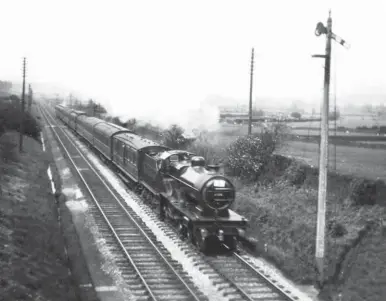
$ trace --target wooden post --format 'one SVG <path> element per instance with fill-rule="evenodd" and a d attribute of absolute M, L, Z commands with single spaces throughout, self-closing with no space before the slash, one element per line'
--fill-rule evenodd
<path fill-rule="evenodd" d="M 319 279 L 318 284 L 321 288 L 323 284 L 324 276 L 325 231 L 326 208 L 327 188 L 328 162 L 328 148 L 329 126 L 329 97 L 331 54 L 331 39 L 335 39 L 334 40 L 349 50 L 350 45 L 344 40 L 332 32 L 332 23 L 331 12 L 330 10 L 326 28 L 320 21 L 317 25 L 315 31 L 315 35 L 319 36 L 322 34 L 326 34 L 326 48 L 325 55 L 313 55 L 313 57 L 321 58 L 325 58 L 324 89 L 324 99 L 321 114 L 321 137 L 320 141 L 319 174 L 318 201 L 317 223 L 316 244 L 316 249 L 315 254 L 316 260 L 316 264 L 319 274 Z"/>
<path fill-rule="evenodd" d="M 28 111 L 32 110 L 31 109 L 33 94 L 32 89 L 30 84 L 29 85 L 28 103 Z"/>
<path fill-rule="evenodd" d="M 23 61 L 23 81 L 22 88 L 21 107 L 21 114 L 20 127 L 19 132 L 20 130 L 19 143 L 19 152 L 22 152 L 23 146 L 23 142 L 24 124 L 24 119 L 25 101 L 25 84 L 26 66 L 26 58 L 24 58 Z"/>
<path fill-rule="evenodd" d="M 321 115 L 321 136 L 320 147 L 319 170 L 318 204 L 317 221 L 316 247 L 316 251 L 315 255 L 317 268 L 319 273 L 319 286 L 322 286 L 324 277 L 324 264 L 325 242 L 325 230 L 326 208 L 327 186 L 328 162 L 328 147 L 329 125 L 329 95 L 330 75 L 331 53 L 331 47 L 332 25 L 331 12 L 329 12 L 329 17 L 327 22 L 326 45 L 325 63 L 324 84 L 324 97 Z"/>
<path fill-rule="evenodd" d="M 252 48 L 251 62 L 251 66 L 250 83 L 250 87 L 249 104 L 249 116 L 248 131 L 248 135 L 251 135 L 252 131 L 252 98 L 253 80 L 253 74 L 254 56 L 254 48 Z"/>

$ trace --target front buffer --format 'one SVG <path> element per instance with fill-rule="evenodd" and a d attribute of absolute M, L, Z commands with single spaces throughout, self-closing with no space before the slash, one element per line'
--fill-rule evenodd
<path fill-rule="evenodd" d="M 182 202 L 174 201 L 171 201 L 165 209 L 165 216 L 173 220 L 177 225 L 182 237 L 186 238 L 199 248 L 201 252 L 206 253 L 224 245 L 231 250 L 236 250 L 239 238 L 245 237 L 245 231 L 248 225 L 248 220 L 231 210 L 229 210 L 229 216 L 218 216 L 215 214 L 211 216 L 204 216 L 200 214 L 200 208 L 196 206 Z"/>

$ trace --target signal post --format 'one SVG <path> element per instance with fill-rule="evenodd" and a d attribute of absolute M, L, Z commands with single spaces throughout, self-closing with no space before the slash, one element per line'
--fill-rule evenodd
<path fill-rule="evenodd" d="M 322 22 L 317 23 L 315 31 L 315 35 L 319 37 L 322 33 L 326 35 L 326 49 L 324 55 L 313 55 L 313 57 L 325 59 L 324 86 L 324 96 L 321 115 L 321 129 L 320 152 L 319 167 L 318 200 L 317 223 L 316 243 L 315 254 L 316 266 L 318 271 L 319 277 L 317 281 L 317 286 L 322 288 L 324 277 L 325 238 L 325 228 L 326 210 L 327 188 L 328 162 L 328 148 L 329 126 L 329 101 L 330 79 L 331 55 L 331 40 L 332 38 L 345 47 L 349 49 L 349 45 L 342 39 L 332 32 L 332 23 L 331 12 L 330 10 L 326 28 Z"/>

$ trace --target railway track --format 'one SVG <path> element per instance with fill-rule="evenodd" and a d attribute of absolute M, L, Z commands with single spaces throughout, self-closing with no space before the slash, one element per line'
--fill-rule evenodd
<path fill-rule="evenodd" d="M 112 191 L 108 185 L 85 157 L 79 147 L 58 123 L 45 109 L 41 108 L 42 114 L 49 123 L 49 118 L 56 126 L 52 129 L 60 144 L 61 144 L 91 195 L 95 204 L 91 209 L 98 225 L 99 230 L 106 238 L 106 242 L 113 251 L 117 265 L 121 270 L 124 278 L 135 296 L 140 297 L 140 300 L 208 300 L 205 296 L 196 289 L 194 285 L 178 264 L 172 260 L 163 246 L 157 246 L 156 239 L 153 234 L 130 207 L 119 200 L 118 193 Z M 234 301 L 243 300 L 254 300 L 291 301 L 300 299 L 287 290 L 270 277 L 265 275 L 237 253 L 217 257 L 203 256 L 183 243 L 179 245 L 188 257 L 193 258 L 195 265 L 211 279 L 214 286 L 224 295 L 225 299 Z M 157 214 L 147 205 L 141 204 L 147 215 L 158 220 Z M 68 140 L 73 147 L 69 151 L 63 144 L 64 139 Z M 171 234 L 172 230 L 162 227 L 164 232 Z M 87 177 L 92 185 L 88 186 Z M 78 162 L 80 158 L 84 159 Z"/>
<path fill-rule="evenodd" d="M 139 300 L 206 300 L 205 296 L 198 290 L 176 262 L 172 261 L 168 253 L 151 238 L 149 232 L 144 229 L 139 218 L 128 207 L 123 205 L 116 194 L 100 176 L 63 129 L 49 114 L 45 109 L 41 107 L 41 112 L 48 124 L 54 124 L 51 129 L 83 183 L 93 202 L 91 209 L 99 230 L 104 236 L 111 252 L 115 255 L 117 265 L 120 267 L 121 273 L 132 293 Z"/>
<path fill-rule="evenodd" d="M 222 256 L 208 257 L 207 260 L 214 269 L 231 283 L 232 283 L 235 288 L 242 298 L 233 298 L 234 301 L 239 300 L 259 300 L 282 301 L 286 301 L 299 300 L 299 298 L 295 296 L 291 296 L 291 292 L 287 290 L 282 286 L 268 276 L 268 277 L 258 270 L 244 258 L 235 252 L 233 252 L 227 256 Z"/>

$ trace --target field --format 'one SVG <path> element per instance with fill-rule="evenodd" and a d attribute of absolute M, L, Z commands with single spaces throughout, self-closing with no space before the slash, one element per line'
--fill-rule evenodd
<path fill-rule="evenodd" d="M 381 137 L 378 139 L 385 139 L 384 136 L 378 136 L 376 135 L 378 134 L 369 132 L 370 133 L 358 132 L 350 132 L 336 131 L 336 135 L 338 136 L 349 137 L 347 138 L 354 137 L 361 137 L 361 139 L 365 139 L 368 137 L 372 138 L 373 137 Z M 293 128 L 290 132 L 296 135 L 309 136 L 316 135 L 320 135 L 320 130 L 314 129 L 301 129 Z M 335 131 L 334 129 L 330 127 L 329 136 L 334 136 L 335 135 Z"/>
<path fill-rule="evenodd" d="M 338 119 L 336 123 L 337 127 L 355 128 L 359 126 L 365 126 L 370 127 L 380 125 L 386 125 L 386 119 L 385 117 L 381 118 L 376 118 L 368 115 L 360 116 L 347 116 L 343 115 Z M 320 123 L 319 121 L 317 122 L 301 122 L 291 123 L 292 126 L 301 127 L 318 127 Z M 334 121 L 330 121 L 330 127 L 333 127 L 335 123 Z"/>
<path fill-rule="evenodd" d="M 336 146 L 336 156 L 335 153 L 335 146 L 330 144 L 329 152 L 330 156 L 330 170 L 334 170 L 336 160 L 336 171 L 343 174 L 359 176 L 374 179 L 378 178 L 386 180 L 386 162 L 384 149 L 379 149 L 351 146 L 339 145 Z M 318 166 L 318 144 L 313 142 L 293 141 L 289 141 L 280 149 L 276 152 L 286 156 L 291 156 L 314 166 Z M 216 132 L 210 133 L 211 139 L 209 140 L 219 148 L 223 149 L 238 137 L 247 134 L 247 126 L 243 125 L 239 126 L 233 125 L 224 125 Z M 386 141 L 361 141 L 363 145 L 368 144 L 369 147 L 373 147 L 379 145 L 384 146 Z M 252 132 L 257 132 L 261 129 L 254 127 Z M 377 138 L 386 139 L 382 135 Z M 350 141 L 349 137 L 348 139 L 341 139 Z"/>
<path fill-rule="evenodd" d="M 334 169 L 334 163 L 336 158 L 336 169 L 339 173 L 364 177 L 372 179 L 379 178 L 386 181 L 386 163 L 385 150 L 381 149 L 372 149 L 347 146 L 336 146 L 336 157 L 335 155 L 335 148 L 331 144 L 329 149 L 330 155 L 329 165 L 331 171 Z M 278 152 L 281 154 L 294 157 L 314 166 L 318 166 L 318 144 L 296 141 L 291 141 Z"/>
<path fill-rule="evenodd" d="M 355 129 L 356 127 L 363 126 L 371 127 L 374 126 L 386 126 L 386 117 L 374 117 L 370 115 L 357 116 L 347 115 L 342 115 L 336 122 L 336 127 L 343 127 L 351 129 Z M 320 126 L 320 121 L 307 121 L 305 122 L 288 122 L 287 125 L 291 128 L 293 128 L 294 132 L 299 135 L 318 134 L 318 130 Z M 233 131 L 238 129 L 242 132 L 247 132 L 247 125 L 222 124 L 221 126 L 222 130 L 229 131 Z M 330 121 L 329 124 L 330 130 L 333 132 L 335 125 L 335 121 Z M 312 129 L 309 134 L 309 129 Z"/>

